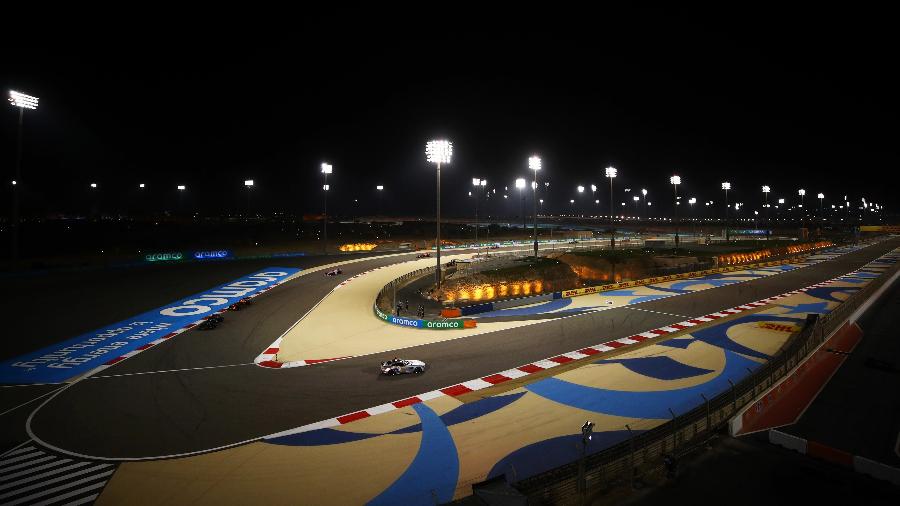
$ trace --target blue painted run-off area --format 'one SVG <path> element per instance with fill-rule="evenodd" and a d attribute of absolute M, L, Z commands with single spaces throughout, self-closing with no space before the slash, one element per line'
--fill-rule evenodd
<path fill-rule="evenodd" d="M 296 268 L 271 267 L 201 293 L 105 327 L 21 356 L 0 363 L 0 384 L 51 383 L 62 382 L 79 375 L 197 321 L 242 299 L 281 282 L 301 270 Z"/>

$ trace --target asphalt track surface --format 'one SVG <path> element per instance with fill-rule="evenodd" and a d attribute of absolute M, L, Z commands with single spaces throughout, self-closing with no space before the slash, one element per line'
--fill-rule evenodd
<path fill-rule="evenodd" d="M 862 340 L 808 408 L 797 423 L 781 430 L 802 438 L 820 443 L 894 467 L 900 467 L 900 455 L 896 450 L 900 435 L 900 342 L 897 338 L 900 321 L 900 282 L 896 282 L 883 296 L 858 322 L 864 333 Z M 893 367 L 893 369 L 873 367 L 869 364 L 874 359 Z"/>
<path fill-rule="evenodd" d="M 423 376 L 380 377 L 377 364 L 385 356 L 364 356 L 312 366 L 278 370 L 258 367 L 249 362 L 334 287 L 335 280 L 314 274 L 302 277 L 271 290 L 247 310 L 230 314 L 225 324 L 210 332 L 190 331 L 63 390 L 33 412 L 30 421 L 31 434 L 40 442 L 66 452 L 97 458 L 124 459 L 155 458 L 208 451 L 343 414 L 419 394 L 537 360 L 699 316 L 821 282 L 853 270 L 900 245 L 900 239 L 895 238 L 816 265 L 757 280 L 646 302 L 633 306 L 577 315 L 529 326 L 410 348 L 393 354 L 425 360 L 431 366 Z M 397 257 L 360 262 L 343 269 L 348 276 L 397 261 Z"/>

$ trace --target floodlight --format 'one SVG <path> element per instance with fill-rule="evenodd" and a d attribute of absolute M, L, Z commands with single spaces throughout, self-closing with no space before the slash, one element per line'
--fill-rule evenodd
<path fill-rule="evenodd" d="M 724 182 L 721 184 L 721 188 L 724 190 L 730 190 L 731 188 L 731 183 L 729 182 Z"/>
<path fill-rule="evenodd" d="M 577 187 L 577 191 L 580 193 L 584 192 L 585 187 L 581 185 L 580 185 L 578 186 Z"/>
<path fill-rule="evenodd" d="M 817 198 L 822 199 L 824 198 L 824 194 L 822 193 L 818 193 Z"/>
<path fill-rule="evenodd" d="M 671 177 L 670 178 L 670 183 L 674 185 L 678 185 L 681 184 L 681 180 L 680 176 L 675 175 Z"/>
<path fill-rule="evenodd" d="M 452 152 L 452 142 L 445 140 L 433 140 L 426 143 L 426 157 L 428 162 L 438 164 L 450 163 Z"/>
<path fill-rule="evenodd" d="M 145 184 L 144 183 L 140 183 L 139 186 L 139 188 L 145 188 Z"/>
<path fill-rule="evenodd" d="M 515 187 L 520 189 L 525 188 L 526 184 L 526 182 L 524 178 L 517 178 L 515 182 Z"/>
<path fill-rule="evenodd" d="M 381 191 L 385 188 L 384 187 L 383 185 L 377 185 L 376 188 L 376 190 Z"/>
<path fill-rule="evenodd" d="M 595 192 L 597 190 L 597 186 L 595 184 L 591 184 L 590 187 L 592 192 Z"/>
<path fill-rule="evenodd" d="M 97 183 L 90 183 L 90 187 L 93 188 L 97 188 Z"/>
<path fill-rule="evenodd" d="M 804 190 L 806 189 L 799 189 L 798 191 L 798 195 L 803 196 L 805 196 L 806 191 Z"/>
<path fill-rule="evenodd" d="M 605 169 L 605 176 L 611 178 L 615 178 L 617 175 L 617 169 L 611 166 Z"/>
<path fill-rule="evenodd" d="M 328 191 L 330 189 L 330 185 L 326 184 L 323 185 L 323 190 L 326 191 Z"/>
<path fill-rule="evenodd" d="M 634 195 L 633 200 L 636 202 L 640 200 L 640 197 L 636 196 L 635 197 Z"/>
<path fill-rule="evenodd" d="M 778 198 L 778 202 L 779 204 L 783 204 L 785 203 L 785 199 L 784 198 L 780 198 L 779 200 Z"/>
<path fill-rule="evenodd" d="M 692 204 L 696 203 L 696 198 L 692 198 L 688 200 L 689 204 Z"/>
<path fill-rule="evenodd" d="M 484 179 L 483 178 L 480 182 L 480 184 L 482 187 L 486 186 L 487 181 Z"/>
<path fill-rule="evenodd" d="M 331 164 L 322 162 L 321 167 L 321 172 L 324 174 L 331 174 L 333 171 L 333 167 Z"/>
<path fill-rule="evenodd" d="M 472 184 L 475 186 L 479 186 L 481 180 L 478 178 L 472 178 Z"/>
<path fill-rule="evenodd" d="M 770 191 L 770 187 L 767 185 L 763 185 L 762 188 L 763 193 L 769 193 Z"/>
<path fill-rule="evenodd" d="M 536 172 L 540 170 L 542 165 L 541 158 L 537 156 L 531 156 L 528 160 L 529 169 L 530 169 Z"/>
<path fill-rule="evenodd" d="M 13 106 L 25 109 L 37 109 L 39 98 L 21 93 L 16 91 L 10 90 L 9 93 L 9 101 Z"/>
<path fill-rule="evenodd" d="M 254 180 L 250 179 L 244 181 L 244 185 L 249 188 L 254 186 Z"/>
<path fill-rule="evenodd" d="M 643 195 L 643 196 L 647 197 L 646 196 L 648 192 L 646 189 L 642 189 L 641 192 Z"/>
<path fill-rule="evenodd" d="M 177 190 L 182 191 L 186 190 L 186 186 L 184 185 L 178 185 L 177 188 Z"/>

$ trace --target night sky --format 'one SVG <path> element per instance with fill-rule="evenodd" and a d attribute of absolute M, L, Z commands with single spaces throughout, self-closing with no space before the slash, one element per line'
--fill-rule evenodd
<path fill-rule="evenodd" d="M 107 214 L 134 209 L 139 181 L 149 185 L 142 204 L 161 210 L 177 206 L 176 184 L 188 185 L 181 208 L 215 214 L 246 209 L 243 179 L 254 178 L 253 209 L 310 214 L 321 210 L 321 161 L 334 164 L 328 208 L 337 213 L 375 212 L 375 184 L 385 184 L 384 211 L 428 215 L 433 212 L 434 169 L 424 161 L 424 142 L 442 136 L 454 141 L 454 159 L 442 172 L 445 214 L 471 215 L 472 203 L 466 196 L 473 177 L 485 177 L 499 192 L 527 173 L 527 156 L 539 154 L 545 163 L 540 179 L 550 181 L 549 210 L 564 211 L 578 184 L 598 184 L 600 204 L 608 209 L 608 186 L 602 169 L 610 164 L 619 168 L 616 202 L 623 200 L 622 188 L 648 188 L 655 207 L 671 206 L 670 174 L 682 175 L 681 195 L 719 201 L 721 180 L 733 182 L 730 199 L 757 208 L 762 201 L 761 184 L 773 186 L 772 198 L 796 198 L 797 188 L 807 188 L 807 203 L 825 191 L 827 205 L 846 195 L 891 205 L 895 189 L 885 182 L 898 167 L 896 67 L 888 15 L 879 12 L 647 10 L 491 13 L 448 5 L 447 20 L 423 9 L 416 19 L 400 10 L 309 12 L 282 24 L 276 11 L 239 29 L 232 25 L 180 23 L 170 29 L 97 31 L 60 39 L 18 37 L 19 50 L 6 50 L 0 84 L 41 98 L 39 110 L 26 112 L 23 168 L 26 210 L 31 214 L 82 213 L 96 197 Z M 3 185 L 13 178 L 17 111 L 7 105 L 0 118 Z M 100 197 L 89 194 L 88 183 L 100 183 Z"/>

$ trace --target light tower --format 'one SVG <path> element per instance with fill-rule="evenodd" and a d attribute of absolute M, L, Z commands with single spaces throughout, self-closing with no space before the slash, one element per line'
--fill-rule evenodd
<path fill-rule="evenodd" d="M 17 139 L 17 150 L 14 177 L 12 182 L 13 202 L 13 209 L 11 237 L 11 257 L 13 270 L 17 269 L 18 265 L 19 247 L 19 188 L 22 184 L 21 173 L 22 145 L 24 113 L 25 109 L 37 110 L 39 98 L 15 91 L 10 90 L 8 99 L 11 105 L 19 108 Z"/>
<path fill-rule="evenodd" d="M 251 208 L 251 197 L 252 189 L 254 186 L 254 179 L 249 179 L 244 181 L 244 185 L 247 190 L 247 217 L 248 221 Z"/>
<path fill-rule="evenodd" d="M 728 192 L 731 188 L 730 182 L 723 182 L 721 185 L 722 190 L 724 190 L 725 194 L 725 222 L 726 242 L 730 241 L 730 236 L 728 218 L 728 206 L 729 208 L 728 199 Z"/>
<path fill-rule="evenodd" d="M 323 254 L 327 254 L 327 196 L 330 188 L 327 182 L 327 176 L 333 172 L 333 167 L 331 164 L 323 162 L 320 166 L 320 170 L 323 175 L 323 210 L 324 214 L 323 221 Z"/>
<path fill-rule="evenodd" d="M 675 249 L 676 255 L 680 243 L 679 232 L 678 207 L 679 204 L 678 199 L 678 185 L 681 184 L 681 179 L 679 175 L 674 175 L 670 177 L 670 183 L 674 186 L 675 194 L 675 227 L 676 225 L 675 234 Z"/>
<path fill-rule="evenodd" d="M 441 272 L 440 255 L 441 247 L 440 232 L 441 228 L 440 221 L 440 173 L 441 165 L 450 163 L 452 155 L 452 142 L 445 140 L 433 140 L 426 143 L 426 158 L 428 162 L 436 164 L 436 179 L 437 183 L 436 194 L 436 256 L 436 271 L 435 275 L 437 288 L 441 288 Z"/>
<path fill-rule="evenodd" d="M 537 176 L 542 166 L 541 158 L 535 155 L 529 158 L 528 162 L 529 168 L 534 172 L 534 177 L 532 182 L 533 196 L 533 246 L 535 259 L 537 259 L 538 253 L 538 242 L 536 232 L 537 205 L 536 190 L 538 185 Z"/>
<path fill-rule="evenodd" d="M 384 185 L 376 185 L 376 190 L 378 197 L 378 215 L 382 215 L 382 197 L 384 189 Z"/>
<path fill-rule="evenodd" d="M 481 185 L 482 180 L 479 178 L 472 178 L 472 183 L 475 188 L 475 242 L 477 248 L 479 231 L 478 210 L 478 192 Z"/>
<path fill-rule="evenodd" d="M 611 246 L 611 250 L 615 250 L 615 232 L 613 216 L 614 213 L 613 208 L 613 181 L 617 174 L 617 169 L 611 166 L 605 169 L 605 177 L 609 178 L 610 186 L 610 216 L 611 240 L 610 244 Z"/>

